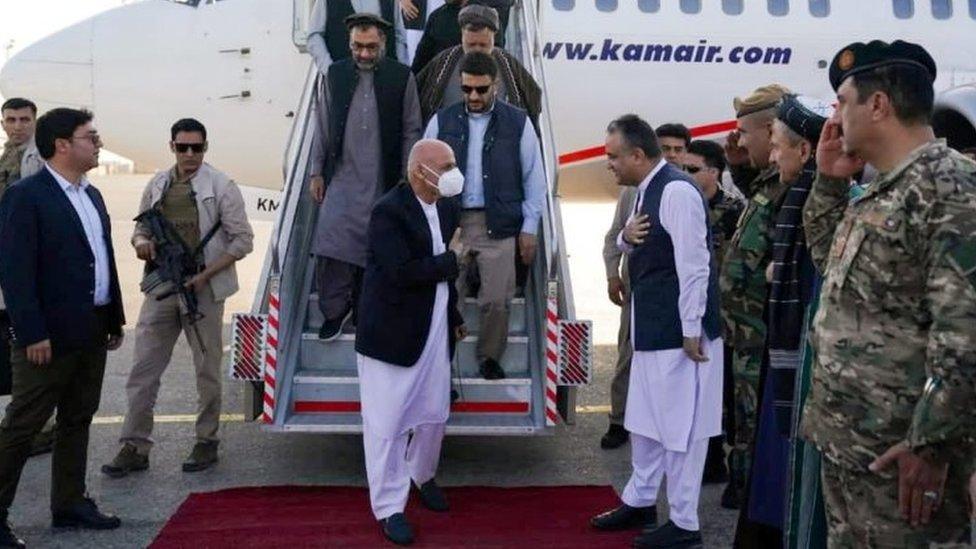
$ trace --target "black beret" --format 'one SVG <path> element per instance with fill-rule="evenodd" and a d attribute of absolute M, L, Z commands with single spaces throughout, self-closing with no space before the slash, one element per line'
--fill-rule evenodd
<path fill-rule="evenodd" d="M 363 12 L 361 13 L 355 13 L 348 16 L 344 20 L 347 29 L 351 30 L 355 27 L 364 25 L 377 27 L 386 33 L 390 33 L 393 29 L 393 25 L 381 17 L 371 13 Z"/>
<path fill-rule="evenodd" d="M 832 87 L 836 91 L 844 80 L 849 76 L 888 65 L 899 64 L 919 67 L 927 72 L 930 78 L 934 82 L 936 75 L 936 64 L 930 54 L 920 45 L 899 40 L 889 43 L 877 39 L 866 44 L 861 42 L 853 43 L 840 50 L 835 56 L 829 68 L 829 77 Z"/>
<path fill-rule="evenodd" d="M 779 107 L 777 118 L 788 127 L 800 136 L 815 144 L 819 139 L 823 127 L 827 120 L 832 114 L 833 109 L 828 103 L 813 98 L 794 95 L 785 95 Z"/>

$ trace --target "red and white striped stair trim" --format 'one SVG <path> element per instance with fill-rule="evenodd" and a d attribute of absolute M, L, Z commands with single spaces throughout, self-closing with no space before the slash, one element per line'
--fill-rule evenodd
<path fill-rule="evenodd" d="M 269 281 L 268 318 L 266 348 L 264 368 L 264 389 L 262 421 L 267 424 L 272 423 L 274 419 L 276 378 L 277 353 L 280 307 L 279 292 L 280 278 L 273 275 Z"/>
<path fill-rule="evenodd" d="M 549 281 L 547 291 L 546 332 L 546 360 L 545 383 L 545 404 L 546 426 L 553 426 L 557 424 L 559 416 L 557 408 L 557 388 L 559 353 L 559 328 L 558 305 L 558 281 Z"/>

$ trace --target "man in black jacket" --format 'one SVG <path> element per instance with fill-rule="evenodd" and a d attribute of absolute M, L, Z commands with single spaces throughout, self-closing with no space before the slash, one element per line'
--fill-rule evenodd
<path fill-rule="evenodd" d="M 408 162 L 408 180 L 386 193 L 377 203 L 370 218 L 367 257 L 356 342 L 362 408 L 364 449 L 372 510 L 387 538 L 398 544 L 410 544 L 414 538 L 412 530 L 403 513 L 412 481 L 418 486 L 422 503 L 433 511 L 447 511 L 447 502 L 434 480 L 450 404 L 450 367 L 455 343 L 464 337 L 465 329 L 458 308 L 454 281 L 459 273 L 458 258 L 463 257 L 458 229 L 459 213 L 456 201 L 439 199 L 458 195 L 464 180 L 455 163 L 454 155 L 448 144 L 435 140 L 422 140 L 413 147 Z"/>
<path fill-rule="evenodd" d="M 495 41 L 495 45 L 500 48 L 505 48 L 505 37 L 508 25 L 510 10 L 515 0 L 447 0 L 444 5 L 426 12 L 427 16 L 426 23 L 423 27 L 423 35 L 415 51 L 411 64 L 412 71 L 417 74 L 439 53 L 461 43 L 461 26 L 458 20 L 459 12 L 469 3 L 482 5 L 495 9 L 499 19 L 499 28 Z M 412 0 L 401 0 L 401 7 L 407 2 L 412 2 Z"/>
<path fill-rule="evenodd" d="M 52 465 L 51 507 L 54 526 L 112 530 L 120 525 L 119 518 L 101 513 L 93 501 L 87 497 L 85 480 L 90 421 L 98 408 L 107 352 L 122 345 L 123 310 L 110 233 L 111 223 L 101 194 L 84 178 L 87 171 L 97 166 L 101 142 L 89 112 L 70 109 L 54 109 L 38 119 L 35 136 L 40 155 L 47 161 L 44 170 L 9 187 L 0 203 L 0 277 L 14 336 L 12 347 L 13 396 L 0 427 L 0 547 L 23 547 L 6 520 L 32 440 L 57 407 L 57 422 Z"/>

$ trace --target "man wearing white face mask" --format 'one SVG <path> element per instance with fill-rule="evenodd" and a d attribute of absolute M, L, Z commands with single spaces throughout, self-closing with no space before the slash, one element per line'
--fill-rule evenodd
<path fill-rule="evenodd" d="M 515 255 L 517 237 L 521 261 L 528 266 L 535 257 L 538 231 L 546 197 L 542 155 L 537 136 L 525 111 L 497 99 L 498 68 L 491 55 L 480 52 L 466 53 L 460 63 L 460 87 L 465 100 L 443 109 L 429 121 L 424 137 L 440 139 L 451 145 L 466 182 L 461 197 L 461 224 L 464 243 L 470 248 L 473 261 L 462 264 L 476 263 L 481 283 L 477 298 L 480 311 L 479 339 L 476 350 L 481 375 L 486 379 L 501 379 L 507 376 L 500 364 L 509 336 L 509 308 L 516 289 Z M 459 293 L 463 299 L 467 293 L 465 272 L 461 272 Z"/>
<path fill-rule="evenodd" d="M 369 221 L 367 257 L 356 342 L 362 411 L 364 450 L 372 510 L 386 537 L 397 544 L 410 544 L 414 534 L 403 513 L 412 481 L 419 489 L 421 502 L 432 511 L 447 511 L 447 501 L 434 481 L 450 403 L 450 367 L 455 344 L 466 335 L 454 284 L 459 272 L 459 260 L 464 254 L 458 227 L 460 212 L 455 200 L 440 200 L 460 194 L 464 180 L 455 163 L 454 154 L 445 142 L 422 139 L 410 150 L 407 180 L 388 192 L 377 202 Z"/>

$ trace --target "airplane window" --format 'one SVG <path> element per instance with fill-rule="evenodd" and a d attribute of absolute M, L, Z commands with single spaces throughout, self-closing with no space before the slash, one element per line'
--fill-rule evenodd
<path fill-rule="evenodd" d="M 952 7 L 951 0 L 932 0 L 932 14 L 935 19 L 949 19 L 952 15 Z"/>
<path fill-rule="evenodd" d="M 727 15 L 740 15 L 743 11 L 743 0 L 722 0 L 722 6 L 723 12 Z"/>
<path fill-rule="evenodd" d="M 767 5 L 769 13 L 774 16 L 783 16 L 788 15 L 789 11 L 789 4 L 788 0 L 767 0 Z"/>
<path fill-rule="evenodd" d="M 575 7 L 575 0 L 553 0 L 553 6 L 556 10 L 563 11 L 572 11 Z"/>
<path fill-rule="evenodd" d="M 829 0 L 810 0 L 809 7 L 811 14 L 815 17 L 821 18 L 829 16 L 830 10 L 830 5 Z"/>
<path fill-rule="evenodd" d="M 613 12 L 617 10 L 618 4 L 618 0 L 596 0 L 596 6 L 599 11 L 606 12 Z"/>
<path fill-rule="evenodd" d="M 660 0 L 638 0 L 638 6 L 641 11 L 647 13 L 657 13 L 660 9 Z M 972 2 L 976 2 L 976 0 L 971 0 Z"/>
<path fill-rule="evenodd" d="M 680 8 L 683 13 L 690 14 L 696 14 L 700 12 L 701 8 L 701 0 L 680 0 Z"/>
<path fill-rule="evenodd" d="M 893 7 L 895 16 L 900 19 L 908 19 L 914 16 L 914 0 L 893 0 Z"/>

